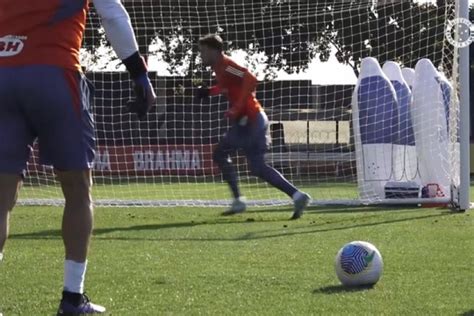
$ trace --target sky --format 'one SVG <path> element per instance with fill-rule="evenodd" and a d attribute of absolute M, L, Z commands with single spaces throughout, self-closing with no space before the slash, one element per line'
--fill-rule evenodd
<path fill-rule="evenodd" d="M 351 67 L 343 64 L 339 63 L 334 55 L 332 55 L 327 62 L 320 62 L 318 58 L 309 64 L 308 69 L 303 72 L 296 74 L 288 74 L 283 71 L 279 71 L 275 80 L 311 80 L 315 84 L 319 84 L 323 85 L 328 84 L 355 84 L 357 79 Z M 158 58 L 150 58 L 149 63 L 149 69 L 157 71 L 160 74 L 165 76 L 170 74 L 166 68 L 167 65 L 160 61 L 159 55 Z M 262 81 L 263 77 L 264 61 L 261 56 L 255 56 L 254 59 L 257 66 L 250 70 L 256 74 L 258 79 Z M 242 49 L 237 51 L 233 51 L 230 55 L 232 59 L 238 63 L 247 67 L 246 54 Z M 259 63 L 263 67 L 258 67 Z M 262 62 L 258 63 L 260 59 Z"/>
<path fill-rule="evenodd" d="M 297 74 L 288 74 L 281 70 L 277 74 L 276 80 L 311 80 L 313 84 L 323 85 L 332 84 L 355 84 L 357 79 L 351 67 L 350 66 L 339 63 L 333 54 L 326 63 L 320 62 L 318 57 L 311 62 L 306 70 Z M 159 53 L 156 57 L 149 60 L 149 69 L 155 71 L 164 76 L 169 75 L 166 64 L 160 61 Z M 118 67 L 119 61 L 111 63 L 106 61 L 112 53 L 110 48 L 104 49 L 103 55 L 104 61 L 102 64 L 108 64 L 107 68 L 101 70 L 126 70 Z M 257 65 L 265 63 L 263 56 L 255 56 L 253 65 L 256 65 L 252 71 L 256 73 L 259 79 L 263 79 L 263 71 L 264 66 L 260 67 Z M 246 66 L 246 53 L 241 50 L 230 53 L 232 58 L 238 63 Z M 436 2 L 436 0 L 419 0 L 419 2 Z M 151 45 L 150 51 L 158 47 Z M 471 4 L 474 4 L 474 0 L 469 0 Z"/>
<path fill-rule="evenodd" d="M 357 79 L 351 67 L 346 65 L 341 64 L 336 60 L 335 56 L 331 56 L 327 63 L 322 63 L 316 60 L 310 64 L 306 72 L 295 75 L 289 75 L 281 71 L 277 79 L 281 80 L 292 79 L 305 79 L 312 80 L 313 84 L 356 84 Z M 419 0 L 420 3 L 427 2 L 436 2 L 436 0 Z M 470 4 L 474 4 L 474 0 L 469 0 Z"/>
<path fill-rule="evenodd" d="M 436 0 L 418 0 L 418 2 L 423 3 L 429 2 L 434 3 L 436 3 Z M 474 4 L 474 0 L 469 0 L 470 5 L 471 4 Z"/>
<path fill-rule="evenodd" d="M 327 85 L 328 84 L 356 84 L 357 79 L 351 67 L 338 62 L 336 58 L 333 54 L 328 61 L 323 63 L 317 57 L 309 64 L 308 69 L 303 72 L 296 74 L 288 74 L 283 71 L 278 72 L 277 75 L 276 80 L 311 80 L 313 84 Z M 237 62 L 245 63 L 245 57 L 243 54 L 235 53 L 231 57 Z"/>
<path fill-rule="evenodd" d="M 277 79 L 281 80 L 290 79 L 305 79 L 312 80 L 314 84 L 356 84 L 357 79 L 351 67 L 346 65 L 341 64 L 336 60 L 335 56 L 331 56 L 327 63 L 322 63 L 316 60 L 310 64 L 306 72 L 295 75 L 289 75 L 281 71 Z M 419 0 L 420 3 L 427 2 L 436 2 L 436 0 Z M 474 0 L 469 0 L 471 4 L 474 4 Z"/>

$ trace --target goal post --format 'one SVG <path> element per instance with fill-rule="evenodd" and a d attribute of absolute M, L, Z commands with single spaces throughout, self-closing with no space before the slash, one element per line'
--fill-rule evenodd
<path fill-rule="evenodd" d="M 132 84 L 124 67 L 113 53 L 94 10 L 90 11 L 81 57 L 86 74 L 95 86 L 95 103 L 93 108 L 96 124 L 97 149 L 93 172 L 95 182 L 93 193 L 95 204 L 103 206 L 224 206 L 229 204 L 230 192 L 212 158 L 213 149 L 231 124 L 223 117 L 228 105 L 224 96 L 212 97 L 209 101 L 197 102 L 194 97 L 197 86 L 213 84 L 212 72 L 202 66 L 197 50 L 197 38 L 208 33 L 219 33 L 226 43 L 226 53 L 259 77 L 257 96 L 270 120 L 271 147 L 266 155 L 266 161 L 299 187 L 312 195 L 314 205 L 384 205 L 400 204 L 451 205 L 457 209 L 468 210 L 470 203 L 469 136 L 469 48 L 457 44 L 462 41 L 460 20 L 469 16 L 469 0 L 448 0 L 438 6 L 431 1 L 399 0 L 374 1 L 246 0 L 124 0 L 136 33 L 141 52 L 147 56 L 151 80 L 157 94 L 157 105 L 144 121 L 140 121 L 121 110 L 132 96 Z M 33 150 L 19 204 L 58 205 L 64 203 L 52 166 L 40 166 L 37 151 Z M 253 206 L 286 205 L 292 202 L 287 196 L 252 176 L 243 155 L 238 151 L 232 158 L 238 172 L 242 192 Z"/>
<path fill-rule="evenodd" d="M 469 50 L 469 46 L 459 48 L 459 61 L 460 101 L 460 182 L 459 197 L 457 203 L 455 204 L 456 208 L 462 211 L 469 210 L 470 206 L 470 136 L 470 96 L 470 77 L 469 70 L 472 66 L 470 63 Z M 460 0 L 458 4 L 458 14 L 459 18 L 469 20 L 469 0 Z M 470 35 L 474 38 L 474 33 Z M 473 32 L 472 28 L 471 26 L 471 32 Z"/>

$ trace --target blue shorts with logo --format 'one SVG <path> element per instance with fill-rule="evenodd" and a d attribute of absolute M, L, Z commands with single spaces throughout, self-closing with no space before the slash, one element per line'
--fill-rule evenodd
<path fill-rule="evenodd" d="M 39 147 L 40 163 L 50 165 L 61 171 L 82 170 L 90 169 L 93 165 L 95 144 L 94 123 L 90 108 L 92 103 L 93 87 L 83 74 L 77 71 L 46 65 L 29 65 L 24 66 L 0 67 L 0 173 L 6 173 L 19 174 L 25 171 L 33 143 L 37 138 Z"/>

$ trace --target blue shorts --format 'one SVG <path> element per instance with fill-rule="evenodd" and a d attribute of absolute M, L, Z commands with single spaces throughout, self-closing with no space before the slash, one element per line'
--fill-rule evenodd
<path fill-rule="evenodd" d="M 229 152 L 242 149 L 247 157 L 264 155 L 270 147 L 269 123 L 265 112 L 260 112 L 254 121 L 250 121 L 244 125 L 240 125 L 238 122 L 233 125 L 220 141 L 219 146 L 222 150 Z"/>
<path fill-rule="evenodd" d="M 91 169 L 94 158 L 95 137 L 94 130 L 94 123 L 90 110 L 93 88 L 90 82 L 79 72 L 53 66 L 41 65 L 32 66 L 0 67 L 0 173 L 22 173 L 26 168 L 33 142 L 38 138 L 40 160 L 41 164 L 50 165 L 62 171 Z"/>

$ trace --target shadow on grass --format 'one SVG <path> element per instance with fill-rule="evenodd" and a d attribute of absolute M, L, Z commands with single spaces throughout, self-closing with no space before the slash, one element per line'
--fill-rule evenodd
<path fill-rule="evenodd" d="M 382 212 L 398 212 L 402 211 L 409 212 L 420 210 L 425 210 L 427 209 L 415 206 L 405 205 L 374 206 L 356 206 L 332 205 L 330 206 L 310 206 L 306 209 L 305 213 L 317 214 L 330 214 L 343 213 L 347 214 L 352 213 L 359 213 Z M 287 207 L 280 207 L 276 209 L 265 208 L 253 211 L 251 213 L 266 213 L 289 212 L 290 214 L 293 212 L 293 208 Z M 456 212 L 452 212 L 453 214 Z"/>
<path fill-rule="evenodd" d="M 248 233 L 242 237 L 230 239 L 231 240 L 253 240 L 273 238 L 281 237 L 285 237 L 299 235 L 304 235 L 338 231 L 342 231 L 352 229 L 372 227 L 382 225 L 387 225 L 409 221 L 420 220 L 444 216 L 447 214 L 434 214 L 430 215 L 403 218 L 366 223 L 348 225 L 336 227 L 321 228 L 305 230 L 306 231 L 288 231 L 282 232 L 281 229 L 272 231 L 265 231 L 268 232 L 276 232 L 272 234 L 262 235 L 256 235 L 263 232 L 253 233 Z M 303 228 L 309 228 L 307 227 L 297 227 L 296 229 L 300 230 Z M 353 219 L 349 221 L 353 224 Z"/>
<path fill-rule="evenodd" d="M 459 316 L 474 316 L 474 309 L 472 309 L 470 310 L 459 314 Z"/>
<path fill-rule="evenodd" d="M 374 288 L 374 285 L 370 285 L 360 286 L 349 287 L 341 285 L 330 285 L 332 286 L 327 286 L 319 288 L 317 288 L 313 290 L 313 294 L 329 294 L 327 295 L 334 294 L 342 293 L 355 292 L 367 291 Z"/>
<path fill-rule="evenodd" d="M 402 218 L 392 219 L 387 219 L 365 223 L 354 223 L 354 219 L 349 219 L 342 221 L 318 223 L 314 221 L 309 225 L 302 226 L 297 224 L 303 222 L 300 220 L 296 221 L 280 220 L 269 220 L 249 218 L 239 221 L 233 221 L 221 219 L 214 221 L 166 223 L 164 224 L 151 224 L 122 227 L 98 228 L 94 229 L 94 238 L 97 240 L 116 240 L 139 241 L 234 241 L 257 240 L 301 235 L 305 235 L 347 230 L 351 229 L 364 228 L 394 224 L 409 221 L 421 220 L 446 216 L 452 213 L 443 212 L 443 213 L 425 215 L 421 216 L 410 216 Z M 178 237 L 174 238 L 166 237 L 160 237 L 159 232 L 166 229 L 189 228 L 206 225 L 240 224 L 247 225 L 254 223 L 264 223 L 266 222 L 285 222 L 282 228 L 270 230 L 262 230 L 254 232 L 248 232 L 242 235 L 233 237 L 209 237 L 209 233 L 202 237 Z M 10 235 L 10 239 L 61 239 L 61 230 L 47 230 L 36 232 Z M 108 234 L 118 232 L 122 233 L 135 232 L 142 232 L 149 231 L 156 232 L 156 237 L 116 236 L 105 236 Z M 361 221 L 374 218 L 373 214 L 365 217 L 361 217 Z M 345 222 L 349 222 L 349 224 L 342 224 Z M 336 225 L 336 227 L 330 227 Z"/>
<path fill-rule="evenodd" d="M 253 217 L 242 218 L 241 220 L 232 220 L 232 217 L 222 217 L 214 220 L 206 221 L 197 221 L 181 222 L 157 224 L 153 224 L 139 225 L 124 227 L 94 228 L 93 234 L 95 237 L 116 232 L 150 231 L 158 231 L 166 229 L 170 229 L 189 228 L 198 226 L 211 225 L 238 224 L 246 224 L 255 222 L 262 223 L 289 222 L 288 220 L 274 219 L 256 219 Z M 61 230 L 57 229 L 48 230 L 30 233 L 10 234 L 9 239 L 55 239 L 62 238 Z"/>

